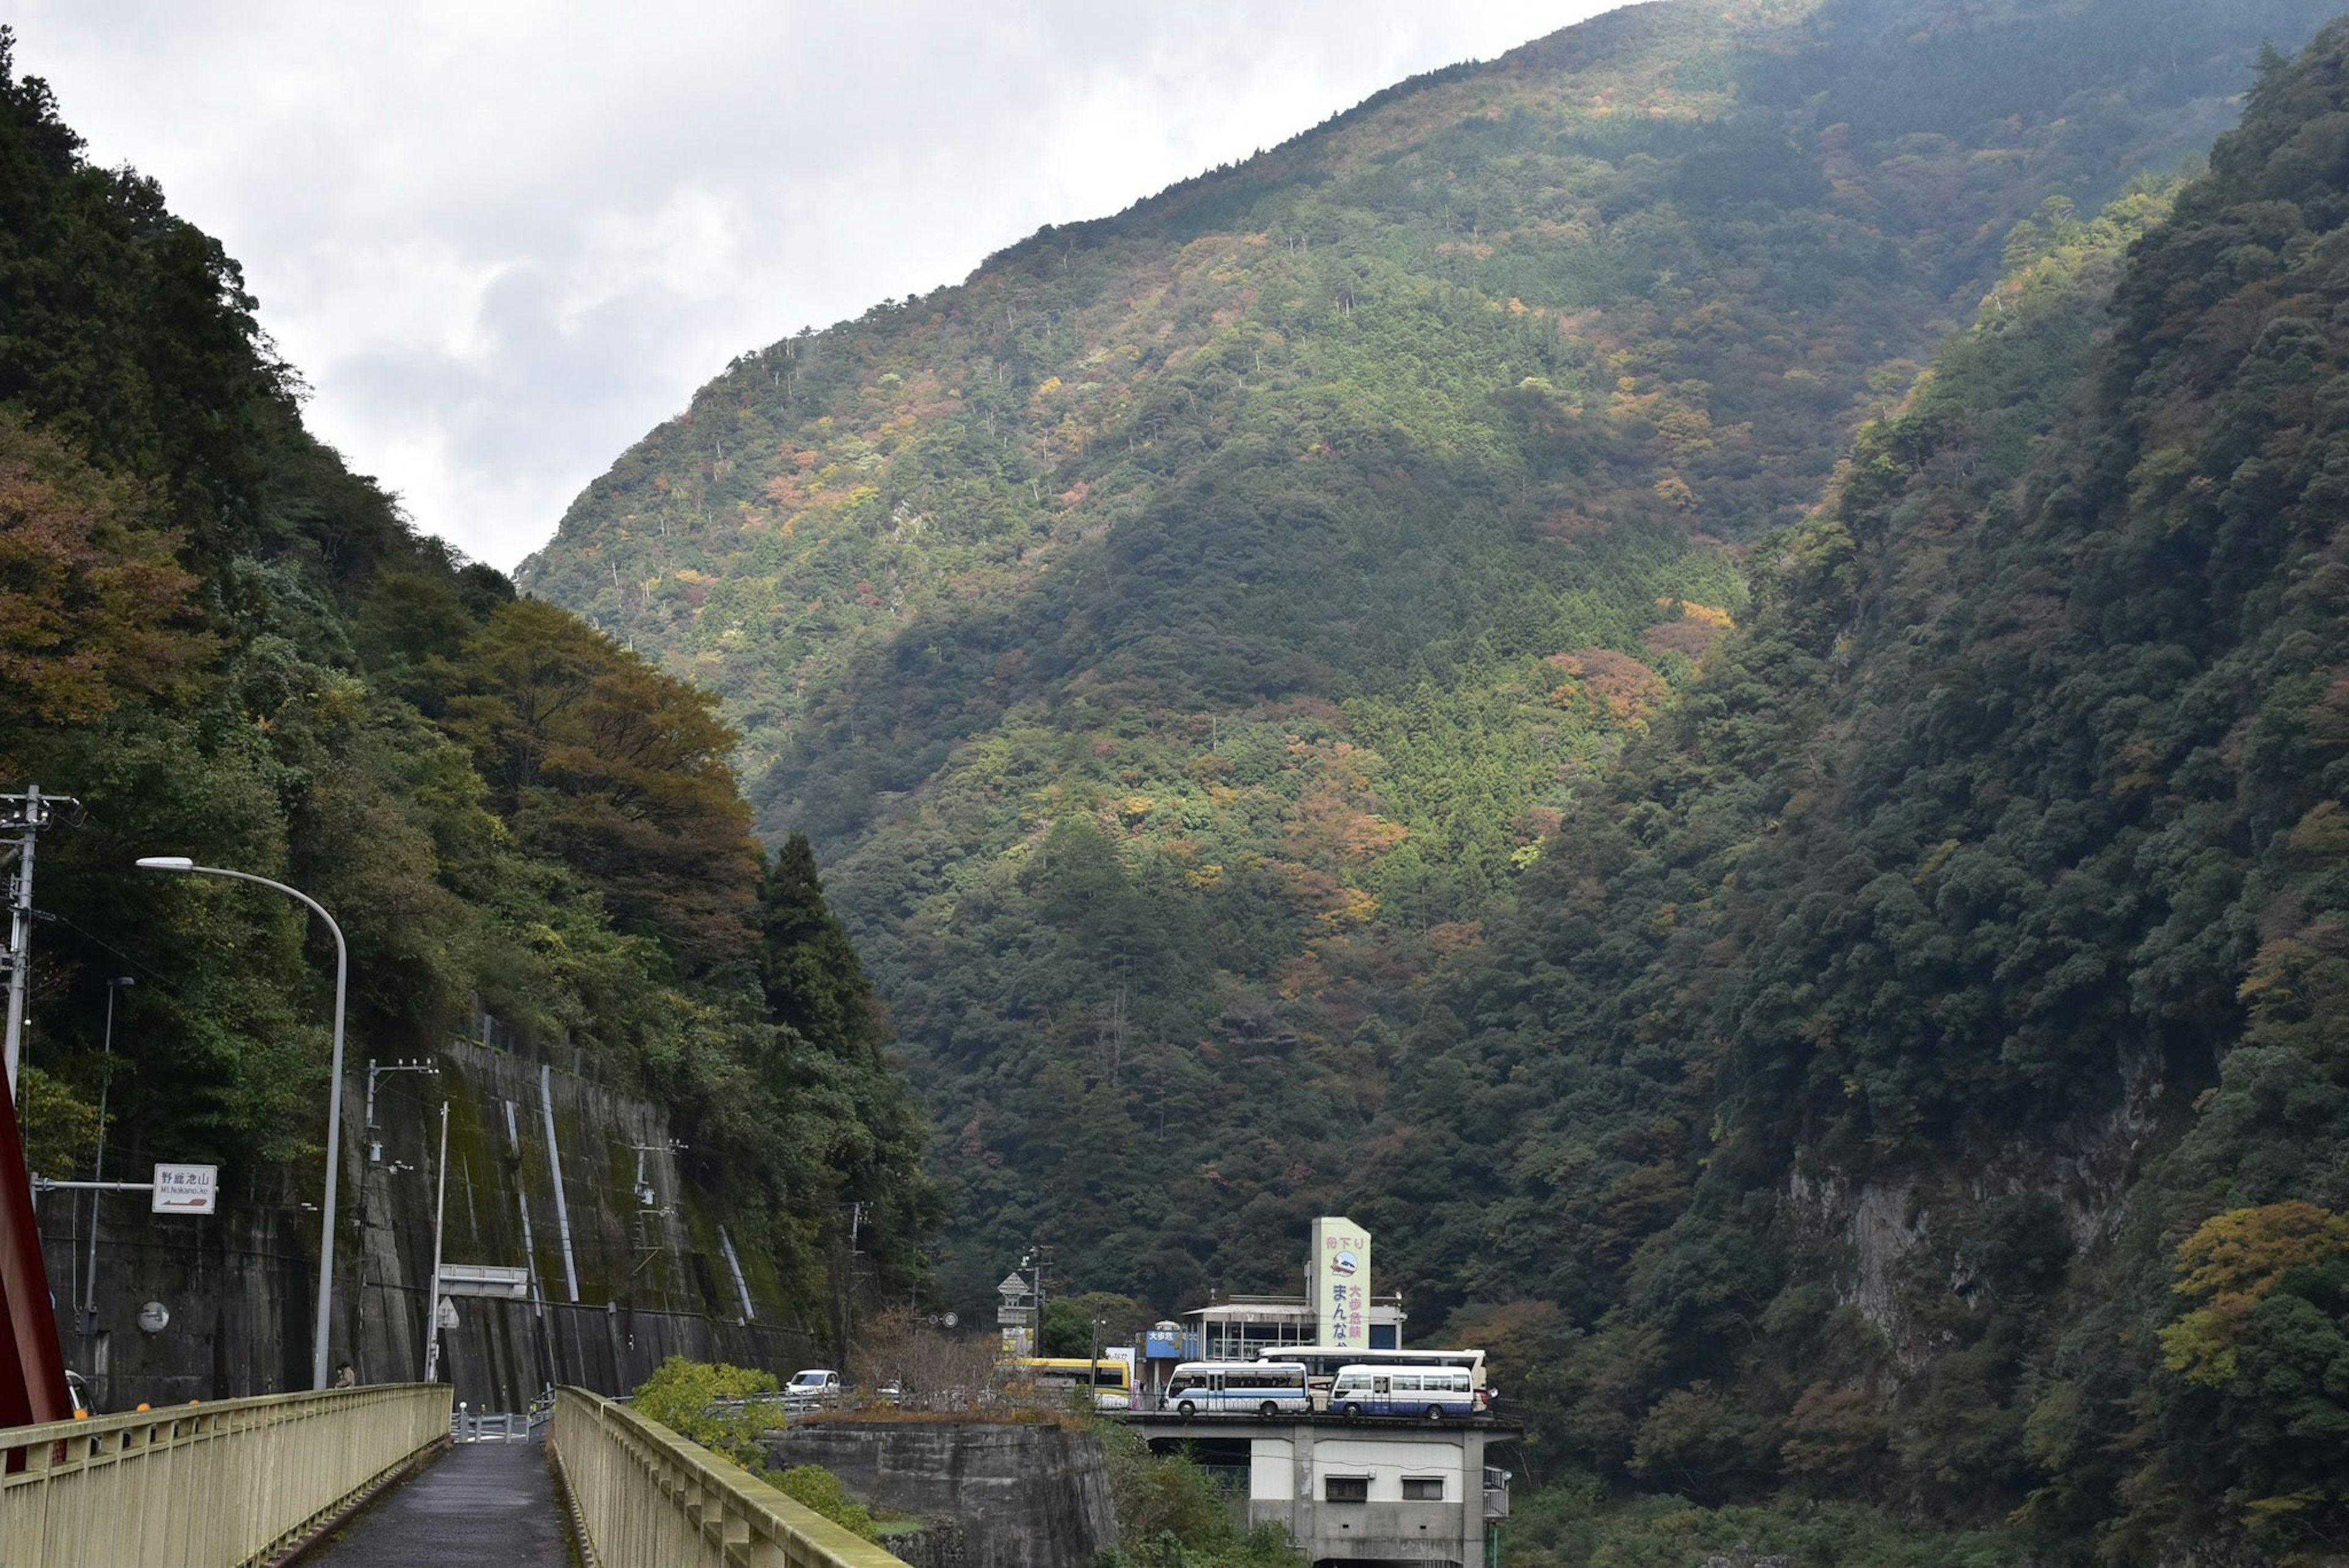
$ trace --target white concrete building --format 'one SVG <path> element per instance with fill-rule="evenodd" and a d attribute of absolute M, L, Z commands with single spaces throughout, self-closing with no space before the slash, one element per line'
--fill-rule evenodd
<path fill-rule="evenodd" d="M 1516 1431 L 1484 1421 L 1435 1423 L 1317 1417 L 1293 1420 L 1193 1421 L 1145 1417 L 1139 1423 L 1154 1447 L 1190 1449 L 1210 1466 L 1235 1468 L 1242 1451 L 1247 1455 L 1248 1522 L 1280 1525 L 1317 1568 L 1365 1568 L 1388 1564 L 1424 1568 L 1485 1568 L 1496 1560 L 1498 1526 L 1508 1514 L 1508 1472 L 1486 1463 L 1488 1444 L 1515 1438 Z"/>

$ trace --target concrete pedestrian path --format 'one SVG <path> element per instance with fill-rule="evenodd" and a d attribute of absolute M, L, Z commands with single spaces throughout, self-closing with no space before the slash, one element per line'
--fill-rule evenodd
<path fill-rule="evenodd" d="M 566 1568 L 570 1561 L 562 1514 L 542 1442 L 460 1443 L 421 1474 L 392 1489 L 304 1561 L 326 1568 L 409 1568 L 421 1564 L 495 1563 L 500 1568 Z"/>

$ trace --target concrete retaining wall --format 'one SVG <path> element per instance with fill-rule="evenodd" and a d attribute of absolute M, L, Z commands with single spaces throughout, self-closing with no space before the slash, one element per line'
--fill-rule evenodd
<path fill-rule="evenodd" d="M 821 1421 L 799 1425 L 763 1439 L 772 1465 L 817 1464 L 833 1472 L 858 1498 L 927 1519 L 959 1523 L 961 1568 L 1091 1568 L 1101 1552 L 1117 1544 L 1117 1528 L 1100 1445 L 1089 1435 L 1048 1425 Z"/>
<path fill-rule="evenodd" d="M 332 1363 L 350 1362 L 363 1383 L 412 1381 L 421 1376 L 441 1099 L 450 1102 L 445 1259 L 531 1269 L 533 1300 L 455 1299 L 458 1326 L 444 1333 L 440 1376 L 473 1408 L 519 1409 L 549 1383 L 625 1393 L 671 1353 L 789 1371 L 823 1359 L 770 1262 L 731 1231 L 752 1304 L 748 1320 L 719 1233 L 725 1218 L 715 1198 L 687 1181 L 671 1153 L 647 1157 L 654 1204 L 637 1200 L 634 1145 L 667 1146 L 672 1130 L 657 1107 L 567 1072 L 548 1073 L 571 1235 L 572 1270 L 565 1272 L 537 1059 L 454 1042 L 436 1056 L 441 1075 L 391 1074 L 378 1079 L 377 1115 L 381 1159 L 369 1158 L 365 1054 L 355 1047 L 347 1083 Z M 101 1410 L 305 1389 L 309 1386 L 320 1173 L 310 1168 L 228 1188 L 215 1217 L 151 1216 L 143 1193 L 105 1194 L 98 1202 L 98 1336 L 85 1346 L 79 1325 L 90 1195 L 47 1193 L 37 1207 L 67 1361 L 84 1373 Z M 160 1302 L 170 1321 L 153 1333 L 140 1327 L 141 1305 Z M 143 1180 L 144 1163 L 109 1175 Z"/>

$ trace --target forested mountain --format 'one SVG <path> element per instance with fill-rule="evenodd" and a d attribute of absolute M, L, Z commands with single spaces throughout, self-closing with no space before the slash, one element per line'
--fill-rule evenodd
<path fill-rule="evenodd" d="M 1512 1538 L 1534 1561 L 1676 1563 L 1740 1542 L 1818 1562 L 2312 1562 L 2349 1526 L 2349 1023 L 2344 928 L 2349 628 L 2338 441 L 2349 291 L 2349 31 L 2286 63 L 2323 18 L 2313 5 L 1827 3 L 1645 6 L 1396 90 L 1259 160 L 996 257 L 968 284 L 744 358 L 587 492 L 524 578 L 716 687 L 743 721 L 764 827 L 812 829 L 939 1121 L 936 1168 L 959 1186 L 956 1277 L 979 1293 L 1026 1239 L 1058 1241 L 1074 1283 L 1186 1306 L 1207 1290 L 1290 1286 L 1305 1216 L 1345 1210 L 1371 1225 L 1414 1330 L 1491 1346 L 1555 1487 Z M 1990 1532 L 1862 1552 L 1833 1499 Z M 1609 1535 L 1583 1502 L 1618 1489 L 1680 1494 Z M 2171 172 L 2240 115 L 2202 175 Z"/>
<path fill-rule="evenodd" d="M 1049 1231 L 1099 1284 L 1171 1308 L 1206 1290 L 1288 1283 L 1302 1220 L 1357 1190 L 1433 973 L 1466 948 L 1608 759 L 1682 688 L 1744 610 L 1744 543 L 1800 522 L 1863 420 L 1885 412 L 2000 275 L 2017 223 L 2066 225 L 2146 171 L 2172 168 L 2231 122 L 2262 38 L 2303 42 L 2329 0 L 1676 1 L 1619 11 L 1482 65 L 1411 81 L 1279 149 L 1097 222 L 1049 231 L 990 260 L 968 283 L 746 355 L 589 488 L 519 579 L 725 698 L 767 835 L 811 834 L 935 1111 L 940 1168 L 961 1188 L 951 1276 L 982 1293 L 1022 1242 Z"/>
<path fill-rule="evenodd" d="M 352 948 L 352 1057 L 423 1055 L 487 1012 L 515 1039 L 667 1104 L 690 1129 L 699 1172 L 775 1254 L 784 1287 L 820 1305 L 846 1200 L 870 1201 L 885 1265 L 903 1266 L 935 1200 L 918 1168 L 922 1127 L 880 1043 L 881 1018 L 802 850 L 763 855 L 729 765 L 738 740 L 707 696 L 416 531 L 387 493 L 303 430 L 298 376 L 273 353 L 235 264 L 135 172 L 89 167 L 42 82 L 16 78 L 0 29 L 0 782 L 78 798 L 40 842 L 36 960 L 21 1102 L 36 1169 L 88 1168 L 110 976 L 138 982 L 119 995 L 110 1156 L 219 1160 L 233 1202 L 286 1202 L 287 1159 L 313 1172 L 323 1128 L 333 948 L 290 900 L 131 869 L 136 856 L 170 853 L 290 880 L 336 913 Z"/>
<path fill-rule="evenodd" d="M 2349 521 L 2340 489 L 2349 397 L 2349 22 L 2293 64 L 2270 58 L 2243 120 L 2166 215 L 2158 192 L 2018 233 L 2011 274 L 1893 416 L 1865 428 L 1826 506 L 1756 553 L 1752 618 L 1656 729 L 1578 803 L 1485 945 L 1460 961 L 1402 1059 L 1386 1136 L 1352 1211 L 1421 1250 L 1413 1272 L 1485 1299 L 1457 1321 L 1515 1350 L 1527 1394 L 1582 1465 L 1718 1500 L 1784 1483 L 1989 1520 L 2006 1512 L 2050 1561 L 2333 1562 L 2349 1490 L 2349 967 L 2346 963 Z"/>

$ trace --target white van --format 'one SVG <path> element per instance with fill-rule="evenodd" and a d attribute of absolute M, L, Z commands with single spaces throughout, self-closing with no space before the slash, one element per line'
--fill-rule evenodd
<path fill-rule="evenodd" d="M 1185 1418 L 1198 1414 L 1273 1416 L 1309 1414 L 1312 1405 L 1305 1367 L 1302 1363 L 1260 1362 L 1201 1362 L 1178 1364 L 1172 1375 L 1161 1405 Z"/>
<path fill-rule="evenodd" d="M 807 1368 L 797 1371 L 780 1391 L 787 1410 L 803 1410 L 841 1403 L 844 1390 L 842 1378 L 837 1371 L 824 1368 Z"/>

